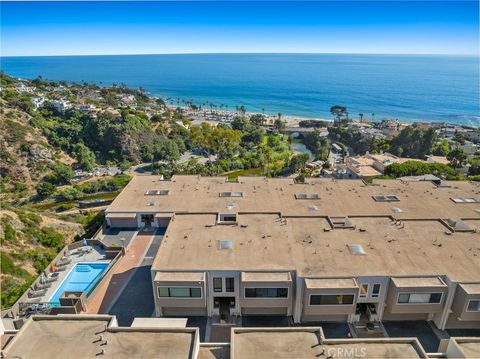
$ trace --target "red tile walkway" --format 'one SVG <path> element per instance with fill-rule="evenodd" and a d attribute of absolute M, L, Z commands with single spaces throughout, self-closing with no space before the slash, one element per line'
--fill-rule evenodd
<path fill-rule="evenodd" d="M 152 233 L 138 233 L 127 248 L 125 255 L 116 263 L 112 269 L 102 281 L 93 296 L 88 298 L 87 303 L 87 309 L 86 313 L 93 314 L 107 314 L 109 310 L 128 282 L 138 266 L 142 261 L 145 254 L 152 239 Z"/>

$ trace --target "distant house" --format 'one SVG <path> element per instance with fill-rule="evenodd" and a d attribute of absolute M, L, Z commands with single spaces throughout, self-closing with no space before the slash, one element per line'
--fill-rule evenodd
<path fill-rule="evenodd" d="M 412 159 L 398 157 L 392 154 L 386 152 L 379 154 L 368 154 L 361 156 L 350 157 L 346 159 L 347 164 L 339 168 L 337 172 L 338 173 L 337 178 L 359 178 L 364 179 L 383 175 L 386 167 L 394 163 L 402 163 Z"/>
<path fill-rule="evenodd" d="M 14 84 L 14 88 L 19 92 L 32 93 L 34 90 L 34 88 L 26 86 L 23 82 L 19 82 Z"/>
<path fill-rule="evenodd" d="M 45 102 L 45 98 L 42 96 L 38 96 L 40 97 L 32 97 L 31 99 L 33 106 L 34 104 L 35 109 L 38 109 L 43 106 L 44 102 Z"/>
<path fill-rule="evenodd" d="M 65 112 L 67 109 L 71 108 L 71 104 L 67 101 L 63 100 L 53 100 L 51 103 L 54 108 L 59 112 Z"/>
<path fill-rule="evenodd" d="M 93 105 L 89 104 L 80 104 L 75 107 L 78 111 L 86 113 L 88 113 L 96 109 L 95 108 Z"/>

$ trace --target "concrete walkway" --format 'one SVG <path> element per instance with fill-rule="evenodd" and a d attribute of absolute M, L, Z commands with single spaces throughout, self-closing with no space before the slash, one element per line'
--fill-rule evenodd
<path fill-rule="evenodd" d="M 140 233 L 140 231 L 127 248 L 126 253 L 115 265 L 115 266 L 102 281 L 93 297 L 88 298 L 87 305 L 87 309 L 86 313 L 93 314 L 107 314 L 114 303 L 119 296 L 142 261 L 145 254 L 153 237 L 151 233 Z"/>

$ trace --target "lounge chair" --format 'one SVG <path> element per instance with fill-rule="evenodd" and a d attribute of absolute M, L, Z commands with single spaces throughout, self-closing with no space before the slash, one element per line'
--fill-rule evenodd
<path fill-rule="evenodd" d="M 38 282 L 34 284 L 34 289 L 38 291 L 39 290 L 47 289 L 51 287 L 51 282 L 44 283 L 40 283 Z"/>
<path fill-rule="evenodd" d="M 67 259 L 61 259 L 58 263 L 57 261 L 57 266 L 62 265 L 67 265 L 71 263 L 72 262 L 71 259 L 65 258 Z"/>
<path fill-rule="evenodd" d="M 31 289 L 27 294 L 29 298 L 37 298 L 41 297 L 45 295 L 47 291 L 47 289 L 39 290 L 33 290 Z"/>

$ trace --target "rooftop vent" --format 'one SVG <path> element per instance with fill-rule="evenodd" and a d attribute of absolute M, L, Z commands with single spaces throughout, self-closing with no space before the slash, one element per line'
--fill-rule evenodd
<path fill-rule="evenodd" d="M 228 202 L 226 205 L 226 209 L 232 210 L 230 209 L 235 209 L 236 207 L 235 203 L 231 202 Z"/>
<path fill-rule="evenodd" d="M 366 253 L 362 245 L 360 244 L 350 244 L 352 245 L 347 245 L 351 254 L 354 255 L 366 255 Z"/>
<path fill-rule="evenodd" d="M 219 192 L 219 197 L 243 197 L 243 192 Z"/>
<path fill-rule="evenodd" d="M 315 205 L 310 205 L 309 204 L 308 209 L 314 211 L 318 210 L 318 207 Z"/>
<path fill-rule="evenodd" d="M 354 228 L 353 224 L 351 222 L 348 217 L 344 216 L 346 217 L 327 217 L 328 220 L 330 224 L 333 228 Z"/>
<path fill-rule="evenodd" d="M 167 195 L 169 194 L 169 190 L 147 190 L 145 193 L 145 195 Z"/>
<path fill-rule="evenodd" d="M 230 240 L 218 240 L 218 249 L 221 250 L 225 250 L 232 249 L 232 241 Z"/>
<path fill-rule="evenodd" d="M 401 200 L 395 195 L 375 195 L 371 197 L 377 202 L 396 202 Z"/>
<path fill-rule="evenodd" d="M 394 208 L 391 208 L 392 212 L 398 213 L 403 212 L 401 208 L 396 207 L 392 207 Z"/>
<path fill-rule="evenodd" d="M 450 198 L 453 202 L 458 203 L 478 203 L 477 199 L 473 197 L 452 197 Z"/>
<path fill-rule="evenodd" d="M 155 206 L 156 203 L 153 201 L 149 201 L 148 203 L 147 201 L 147 206 Z"/>
<path fill-rule="evenodd" d="M 475 229 L 472 228 L 466 223 L 461 220 L 457 220 L 449 218 L 447 219 L 443 219 L 442 222 L 451 230 L 455 232 L 475 232 Z"/>
<path fill-rule="evenodd" d="M 298 199 L 320 199 L 320 197 L 318 193 L 297 193 L 296 195 L 295 193 L 295 198 Z"/>

